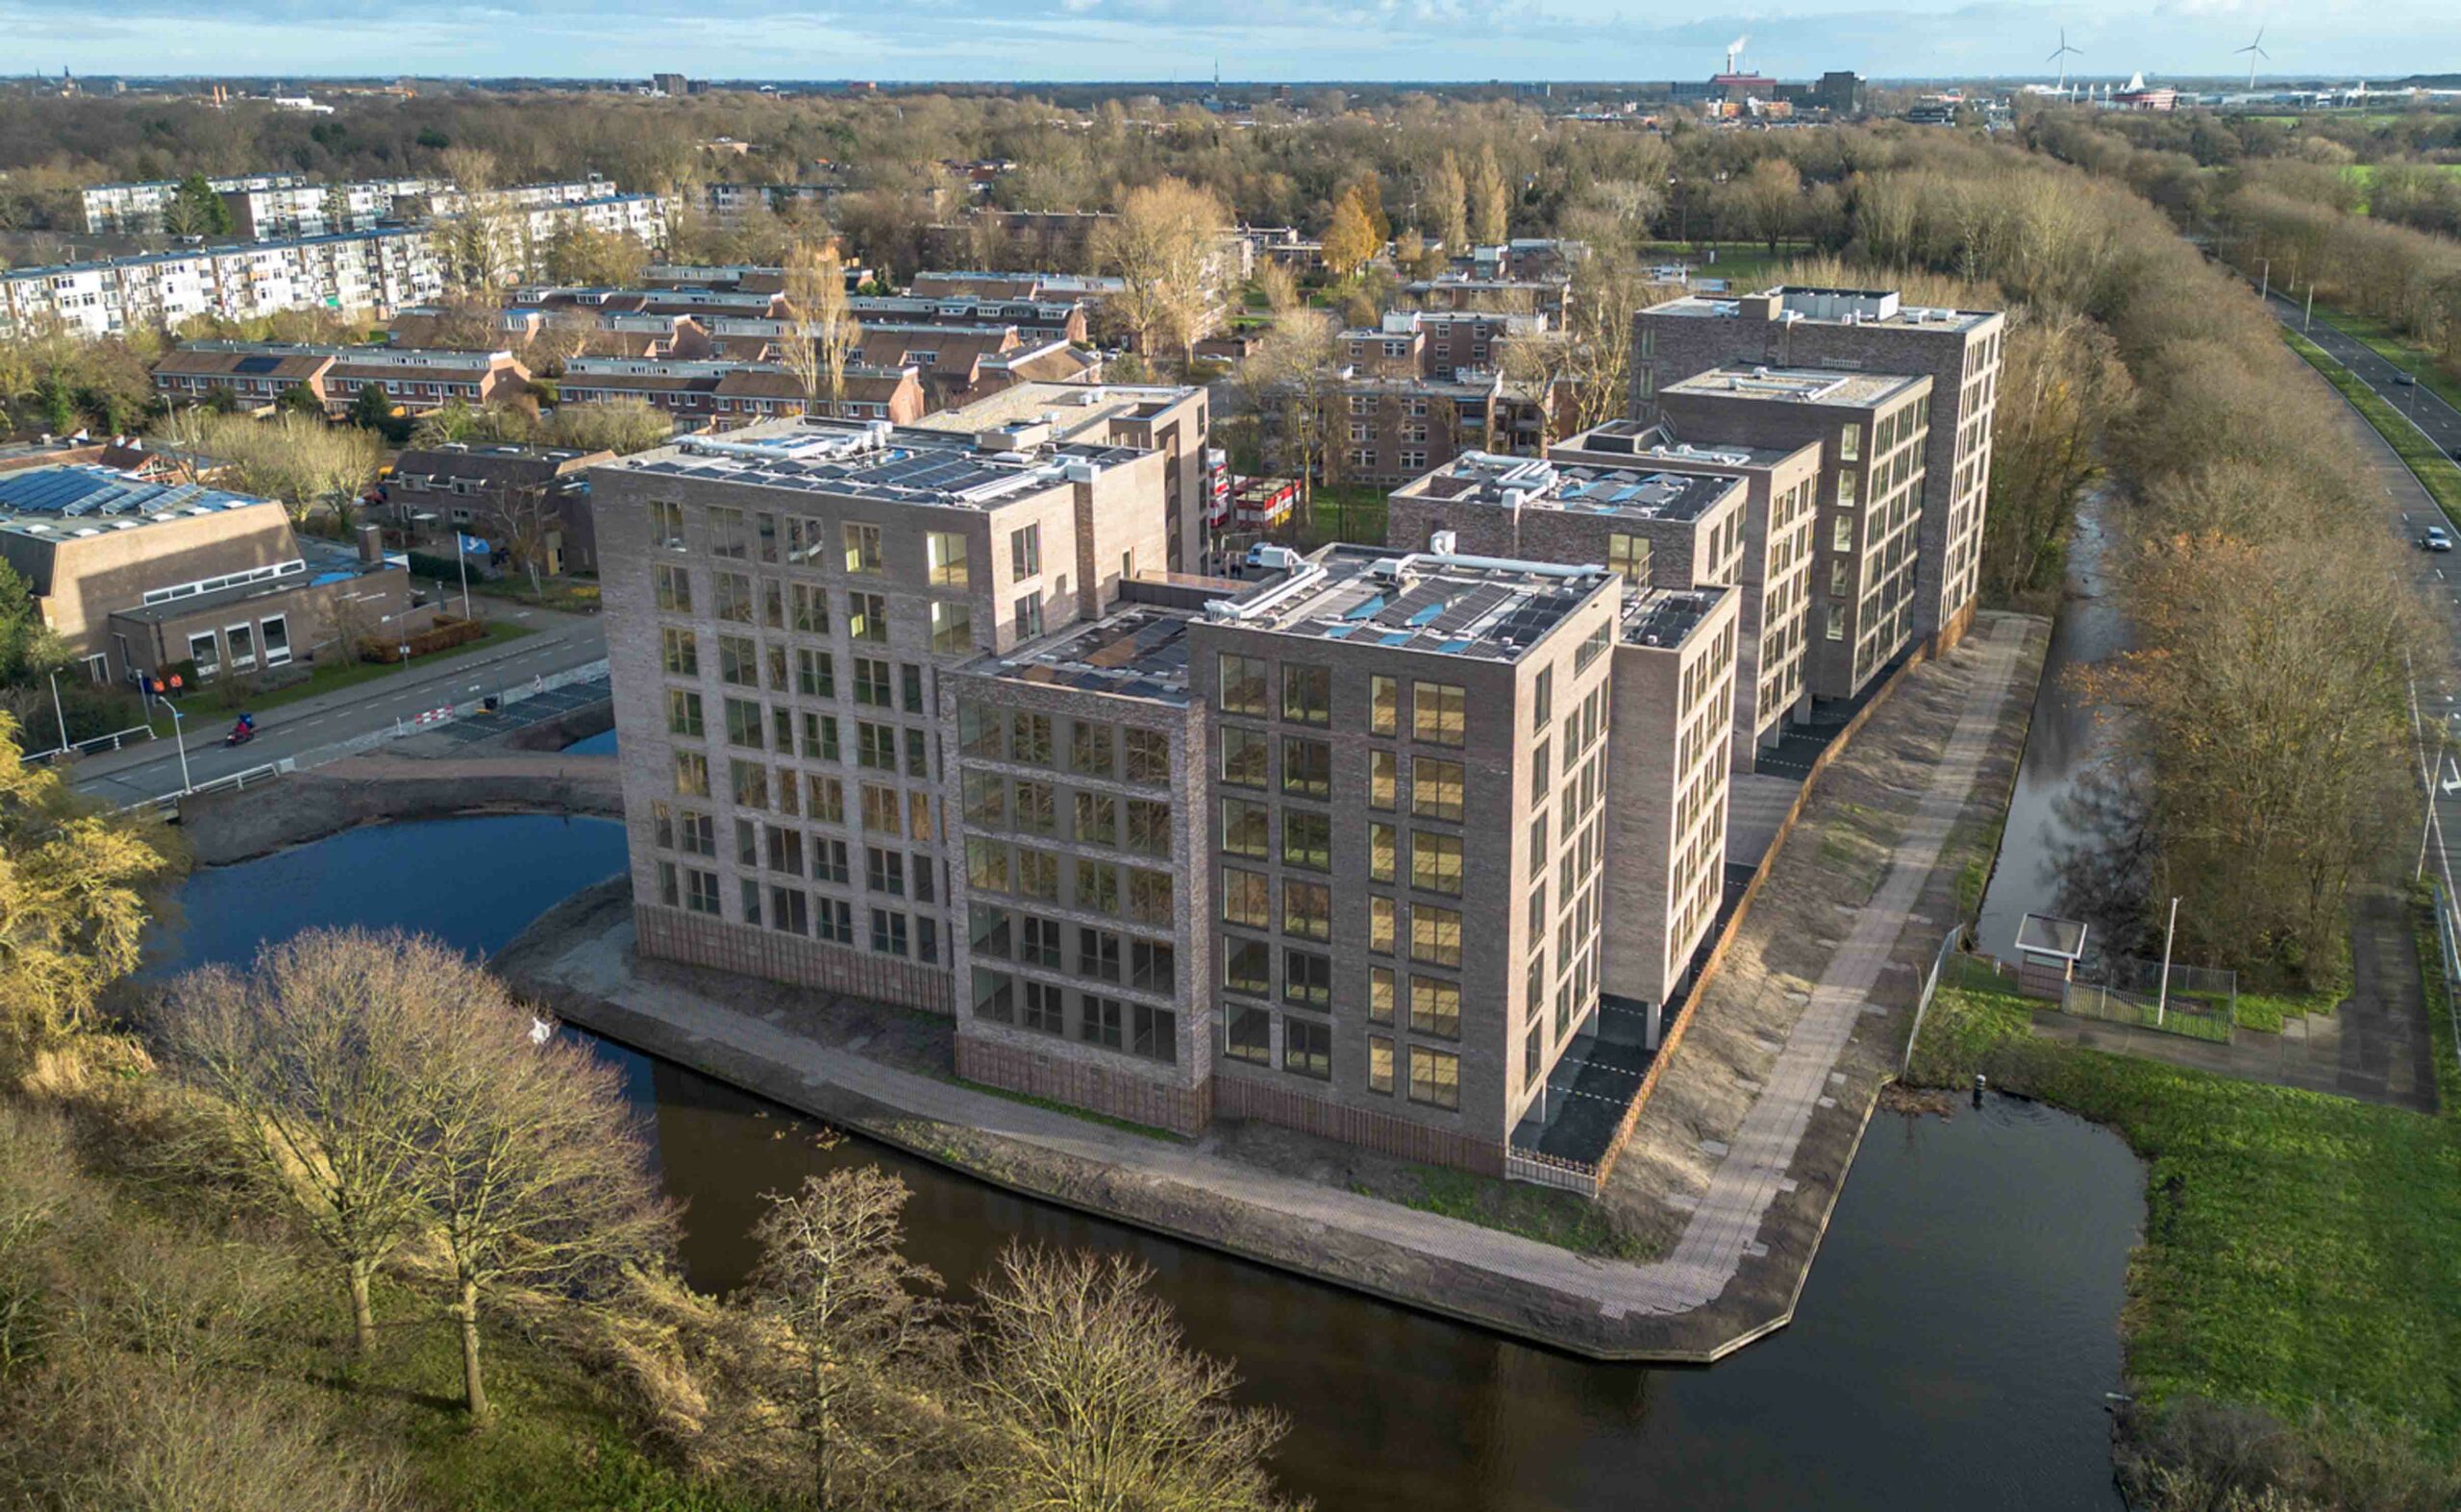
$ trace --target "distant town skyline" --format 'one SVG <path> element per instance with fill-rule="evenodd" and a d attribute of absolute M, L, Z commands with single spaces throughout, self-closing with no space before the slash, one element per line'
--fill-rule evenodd
<path fill-rule="evenodd" d="M 867 11 L 693 12 L 654 0 L 542 0 L 515 19 L 494 5 L 450 0 L 416 12 L 361 1 L 240 0 L 205 14 L 174 0 L 124 0 L 106 10 L 54 0 L 0 0 L 0 27 L 34 42 L 13 72 L 120 74 L 642 77 L 659 70 L 719 78 L 1193 83 L 1210 78 L 1218 59 L 1225 80 L 1255 82 L 1691 79 L 1716 72 L 1738 36 L 1747 70 L 1796 79 L 1841 67 L 1877 79 L 2054 76 L 2047 55 L 2066 27 L 2073 77 L 2228 78 L 2245 70 L 2233 51 L 2266 26 L 2267 78 L 2393 76 L 2461 69 L 2461 27 L 2446 0 L 2330 0 L 2294 13 L 2248 0 L 2088 0 L 2057 7 L 1920 0 L 1881 10 L 1863 0 L 1797 0 L 1779 12 L 1752 14 L 1718 7 L 1654 12 L 1637 24 L 1620 0 L 1266 0 L 1230 12 L 1209 0 L 957 0 Z"/>

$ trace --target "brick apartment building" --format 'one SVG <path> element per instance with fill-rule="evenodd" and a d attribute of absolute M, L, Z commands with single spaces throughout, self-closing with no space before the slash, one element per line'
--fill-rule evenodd
<path fill-rule="evenodd" d="M 1787 722 L 1806 716 L 1812 698 L 1808 653 L 1813 631 L 1812 589 L 1822 450 L 1818 445 L 1755 448 L 1735 443 L 1697 446 L 1675 441 L 1663 429 L 1612 420 L 1549 448 L 1550 459 L 1595 468 L 1638 469 L 1661 475 L 1732 478 L 1744 485 L 1743 540 L 1739 579 L 1735 770 L 1753 771 L 1759 750 L 1782 738 Z M 1672 560 L 1653 556 L 1653 576 Z"/>
<path fill-rule="evenodd" d="M 1162 453 L 1064 439 L 1045 421 L 1021 421 L 970 437 L 821 422 L 779 424 L 630 458 L 594 471 L 641 952 L 953 1014 L 965 1076 L 1180 1129 L 1224 1115 L 1266 1119 L 1403 1155 L 1501 1173 L 1516 1134 L 1547 1117 L 1547 1075 L 1610 1010 L 1651 1015 L 1673 991 L 1716 914 L 1738 600 L 1732 589 L 1650 589 L 1586 566 L 1348 548 L 1278 556 L 1245 582 L 1163 576 Z"/>
<path fill-rule="evenodd" d="M 520 399 L 531 392 L 528 372 L 510 351 L 443 351 L 375 347 L 332 347 L 261 342 L 202 341 L 182 344 L 158 361 L 152 375 L 156 393 L 171 406 L 200 402 L 220 391 L 242 408 L 263 408 L 293 385 L 307 389 L 332 416 L 346 413 L 361 388 L 373 384 L 392 403 L 418 413 L 458 400 L 474 408 Z"/>
<path fill-rule="evenodd" d="M 1451 379 L 1458 375 L 1490 373 L 1502 367 L 1504 342 L 1513 337 L 1533 335 L 1546 329 L 1543 315 L 1474 310 L 1396 310 L 1385 313 L 1377 327 L 1346 329 L 1336 336 L 1341 363 L 1370 374 Z"/>
<path fill-rule="evenodd" d="M 1920 641 L 1952 644 L 1970 620 L 1976 596 L 1989 470 L 1991 432 L 2005 320 L 2003 313 L 1909 306 L 1895 291 L 1778 286 L 1741 296 L 1686 295 L 1653 307 L 1634 318 L 1630 418 L 1653 422 L 1665 417 L 1656 396 L 1666 386 L 1717 366 L 1798 368 L 1928 377 L 1930 382 L 1912 613 L 1912 632 Z"/>
<path fill-rule="evenodd" d="M 614 453 L 502 445 L 445 444 L 403 450 L 381 488 L 380 503 L 409 544 L 428 549 L 443 541 L 448 555 L 456 533 L 535 553 L 541 573 L 596 573 L 598 564 L 587 470 L 613 459 Z"/>
<path fill-rule="evenodd" d="M 727 428 L 762 419 L 800 414 L 809 409 L 802 380 L 779 364 L 654 358 L 584 357 L 566 360 L 558 391 L 560 402 L 604 403 L 635 398 L 684 421 Z M 854 365 L 847 369 L 840 397 L 820 402 L 836 418 L 907 424 L 927 413 L 931 402 L 916 368 Z"/>
<path fill-rule="evenodd" d="M 1330 471 L 1336 481 L 1387 485 L 1402 483 L 1467 451 L 1488 447 L 1508 406 L 1504 385 L 1495 372 L 1465 372 L 1447 378 L 1378 375 L 1345 367 L 1323 402 L 1333 411 L 1323 424 Z"/>
<path fill-rule="evenodd" d="M 1658 409 L 1672 432 L 1781 451 L 1818 445 L 1821 453 L 1811 581 L 1809 683 L 1815 697 L 1852 698 L 1923 637 L 1916 614 L 1931 379 L 1927 376 L 1802 369 L 1777 369 L 1715 368 L 1658 388 Z"/>
<path fill-rule="evenodd" d="M 1797 457 L 1724 454 L 1722 462 L 1703 465 L 1672 454 L 1579 452 L 1558 447 L 1549 459 L 1468 453 L 1391 494 L 1388 504 L 1387 542 L 1414 549 L 1448 533 L 1458 549 L 1485 556 L 1603 565 L 1638 588 L 1704 589 L 1735 587 L 1738 651 L 1730 756 L 1737 771 L 1753 771 L 1759 749 L 1781 738 L 1788 716 L 1807 713 L 1811 696 L 1802 668 L 1810 572 L 1811 500 L 1817 483 L 1816 453 L 1804 447 Z M 1590 445 L 1611 444 L 1613 437 L 1583 436 Z"/>

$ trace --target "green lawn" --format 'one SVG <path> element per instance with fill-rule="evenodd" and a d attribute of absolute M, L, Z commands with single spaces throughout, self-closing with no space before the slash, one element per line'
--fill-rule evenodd
<path fill-rule="evenodd" d="M 2461 1139 L 2456 1120 L 2258 1084 L 2037 1040 L 2025 1001 L 1971 983 L 1941 990 L 1927 1016 L 1909 1078 L 1928 1085 L 1964 1086 L 1981 1070 L 2000 1087 L 2042 1100 L 2115 1128 L 2148 1163 L 2148 1227 L 2130 1264 L 2124 1327 L 2131 1386 L 2151 1403 L 2188 1395 L 2261 1406 L 2298 1424 L 2318 1404 L 2411 1425 L 2441 1453 L 2461 1437 Z M 2440 1061 L 2452 1055 L 2436 996 Z"/>
<path fill-rule="evenodd" d="M 2286 329 L 2283 335 L 2290 345 L 2351 403 L 2413 470 L 2449 519 L 2461 523 L 2461 467 L 2430 441 L 2398 410 L 2310 340 Z"/>
<path fill-rule="evenodd" d="M 473 594 L 567 613 L 595 613 L 603 607 L 599 581 L 589 578 L 543 578 L 541 591 L 534 591 L 526 575 L 516 575 L 471 582 Z M 439 583 L 448 595 L 459 590 Z"/>
<path fill-rule="evenodd" d="M 1306 512 L 1296 518 L 1294 535 L 1303 549 L 1312 549 L 1337 540 L 1372 545 L 1387 545 L 1388 506 L 1386 490 L 1369 485 L 1341 484 L 1317 486 Z"/>
<path fill-rule="evenodd" d="M 534 633 L 534 628 L 504 619 L 486 623 L 486 633 L 479 639 L 416 657 L 404 664 L 388 664 L 357 660 L 343 661 L 328 659 L 317 662 L 307 680 L 274 690 L 250 689 L 229 681 L 211 683 L 183 702 L 183 708 L 190 719 L 201 713 L 235 714 L 242 709 L 259 712 L 317 695 L 380 680 L 437 661 L 462 657 L 500 643 Z"/>
<path fill-rule="evenodd" d="M 2461 409 L 2461 378 L 2445 368 L 2435 356 L 2415 342 L 2395 333 L 2381 321 L 2319 304 L 2315 317 L 2352 336 L 2390 361 L 2413 373 L 2421 383 L 2454 408 Z"/>

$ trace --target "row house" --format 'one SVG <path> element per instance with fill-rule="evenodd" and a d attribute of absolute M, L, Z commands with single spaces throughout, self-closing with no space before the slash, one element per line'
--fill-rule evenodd
<path fill-rule="evenodd" d="M 593 404 L 637 399 L 684 421 L 723 427 L 808 410 L 801 379 L 780 366 L 721 361 L 585 357 L 566 361 L 558 393 L 561 402 Z M 907 424 L 922 416 L 930 403 L 915 367 L 882 368 L 860 364 L 848 367 L 840 398 L 822 402 L 820 409 L 841 419 Z"/>
<path fill-rule="evenodd" d="M 168 404 L 197 403 L 220 391 L 244 408 L 262 408 L 292 386 L 305 387 L 333 416 L 347 412 L 361 388 L 374 385 L 394 405 L 413 412 L 435 409 L 457 400 L 473 408 L 514 400 L 529 393 L 529 374 L 510 350 L 473 352 L 221 341 L 186 342 L 159 361 L 153 374 L 156 392 Z"/>

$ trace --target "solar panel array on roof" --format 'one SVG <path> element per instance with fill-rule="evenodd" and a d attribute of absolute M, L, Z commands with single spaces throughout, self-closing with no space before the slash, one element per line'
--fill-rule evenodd
<path fill-rule="evenodd" d="M 232 370 L 238 375 L 253 375 L 272 373 L 278 370 L 283 359 L 272 356 L 258 355 L 240 358 Z"/>
<path fill-rule="evenodd" d="M 230 508 L 261 502 L 249 496 L 186 483 L 154 483 L 92 463 L 37 468 L 0 477 L 0 514 L 81 516 L 157 516 L 176 511 Z"/>

